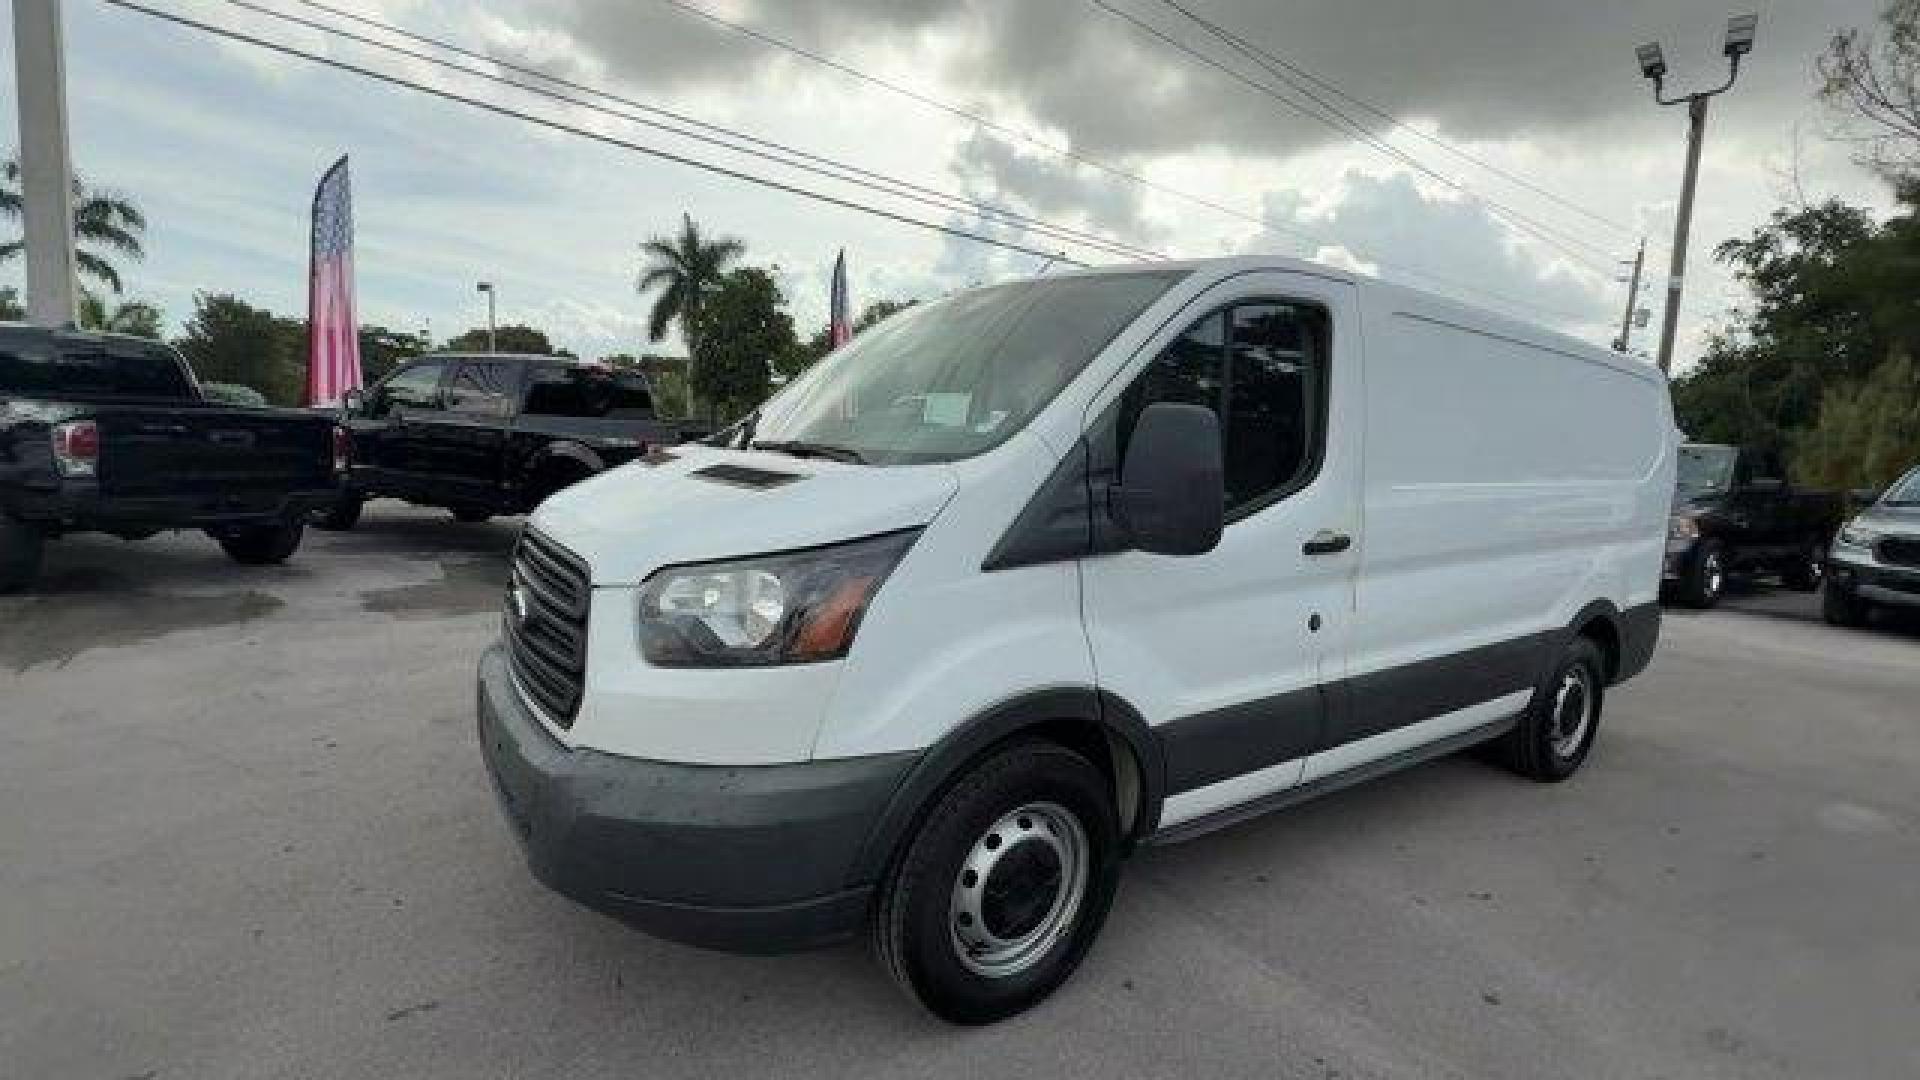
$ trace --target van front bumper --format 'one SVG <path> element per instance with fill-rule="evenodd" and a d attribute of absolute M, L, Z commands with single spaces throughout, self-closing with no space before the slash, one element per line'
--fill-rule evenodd
<path fill-rule="evenodd" d="M 477 694 L 478 736 L 498 800 L 538 879 L 563 895 L 654 935 L 703 947 L 757 953 L 789 951 L 824 944 L 855 934 L 862 925 L 875 883 L 856 879 L 855 861 L 917 753 L 773 766 L 736 767 L 685 765 L 616 756 L 560 744 L 526 707 L 511 680 L 503 648 L 496 643 L 480 660 Z"/>

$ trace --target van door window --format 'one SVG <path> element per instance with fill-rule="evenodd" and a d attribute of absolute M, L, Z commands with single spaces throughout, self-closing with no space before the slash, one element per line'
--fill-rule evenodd
<path fill-rule="evenodd" d="M 1223 418 L 1226 503 L 1230 513 L 1302 486 L 1317 451 L 1321 369 L 1323 364 L 1320 343 L 1324 317 L 1319 309 L 1277 303 L 1238 306 L 1231 312 L 1228 404 Z"/>
<path fill-rule="evenodd" d="M 1163 350 L 1122 396 L 1117 427 L 1118 460 L 1122 460 L 1135 421 L 1149 403 L 1169 401 L 1204 405 L 1219 414 L 1223 441 L 1225 500 L 1229 517 L 1244 516 L 1306 485 L 1316 469 L 1322 442 L 1323 389 L 1328 336 L 1326 312 L 1315 305 L 1264 301 L 1239 304 L 1200 319 Z"/>

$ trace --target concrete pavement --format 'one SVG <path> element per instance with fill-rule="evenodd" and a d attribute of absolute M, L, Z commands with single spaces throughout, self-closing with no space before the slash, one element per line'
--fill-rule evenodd
<path fill-rule="evenodd" d="M 1612 696 L 1596 753 L 1574 782 L 1543 788 L 1458 757 L 1132 861 L 1108 931 L 1076 979 L 1039 1011 L 987 1030 L 954 1030 L 922 1016 L 856 947 L 763 960 L 710 954 L 650 940 L 549 894 L 530 879 L 489 794 L 470 731 L 472 663 L 492 633 L 513 523 L 461 526 L 442 514 L 375 503 L 356 533 L 312 534 L 292 565 L 258 571 L 234 566 L 205 538 L 71 539 L 52 548 L 45 590 L 0 601 L 0 1074 L 24 1077 L 1072 1076 L 1889 1077 L 1920 1075 L 1920 630 L 1838 631 L 1818 623 L 1810 596 L 1755 592 L 1714 613 L 1671 613 L 1653 669 Z"/>

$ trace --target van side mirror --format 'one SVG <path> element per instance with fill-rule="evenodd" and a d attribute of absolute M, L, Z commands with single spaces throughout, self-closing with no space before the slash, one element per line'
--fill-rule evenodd
<path fill-rule="evenodd" d="M 1150 403 L 1138 417 L 1121 468 L 1119 484 L 1108 490 L 1108 510 L 1130 546 L 1143 551 L 1174 556 L 1199 555 L 1217 547 L 1224 525 L 1224 491 L 1221 437 L 1217 414 L 1201 406 L 1170 402 Z"/>

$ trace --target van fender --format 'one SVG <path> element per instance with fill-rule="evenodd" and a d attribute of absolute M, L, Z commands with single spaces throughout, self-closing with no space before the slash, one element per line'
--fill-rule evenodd
<path fill-rule="evenodd" d="M 856 857 L 849 885 L 868 885 L 881 877 L 899 846 L 952 783 L 991 748 L 1025 732 L 1045 732 L 1065 725 L 1078 730 L 1104 733 L 1111 748 L 1130 752 L 1137 775 L 1138 811 L 1126 833 L 1131 839 L 1149 835 L 1157 824 L 1164 792 L 1164 762 L 1156 740 L 1138 713 L 1118 698 L 1087 686 L 1066 686 L 1031 692 L 998 704 L 954 729 L 928 749 L 902 779 Z M 1116 777 L 1116 795 L 1127 794 L 1128 781 Z M 1094 762 L 1106 773 L 1109 761 Z"/>
<path fill-rule="evenodd" d="M 1609 660 L 1608 683 L 1617 683 L 1638 674 L 1650 660 L 1659 625 L 1659 609 L 1657 604 L 1649 604 L 1623 613 L 1610 599 L 1598 598 L 1583 606 L 1566 625 L 1555 643 L 1553 658 L 1557 658 L 1575 637 L 1589 631 L 1598 639 Z"/>

